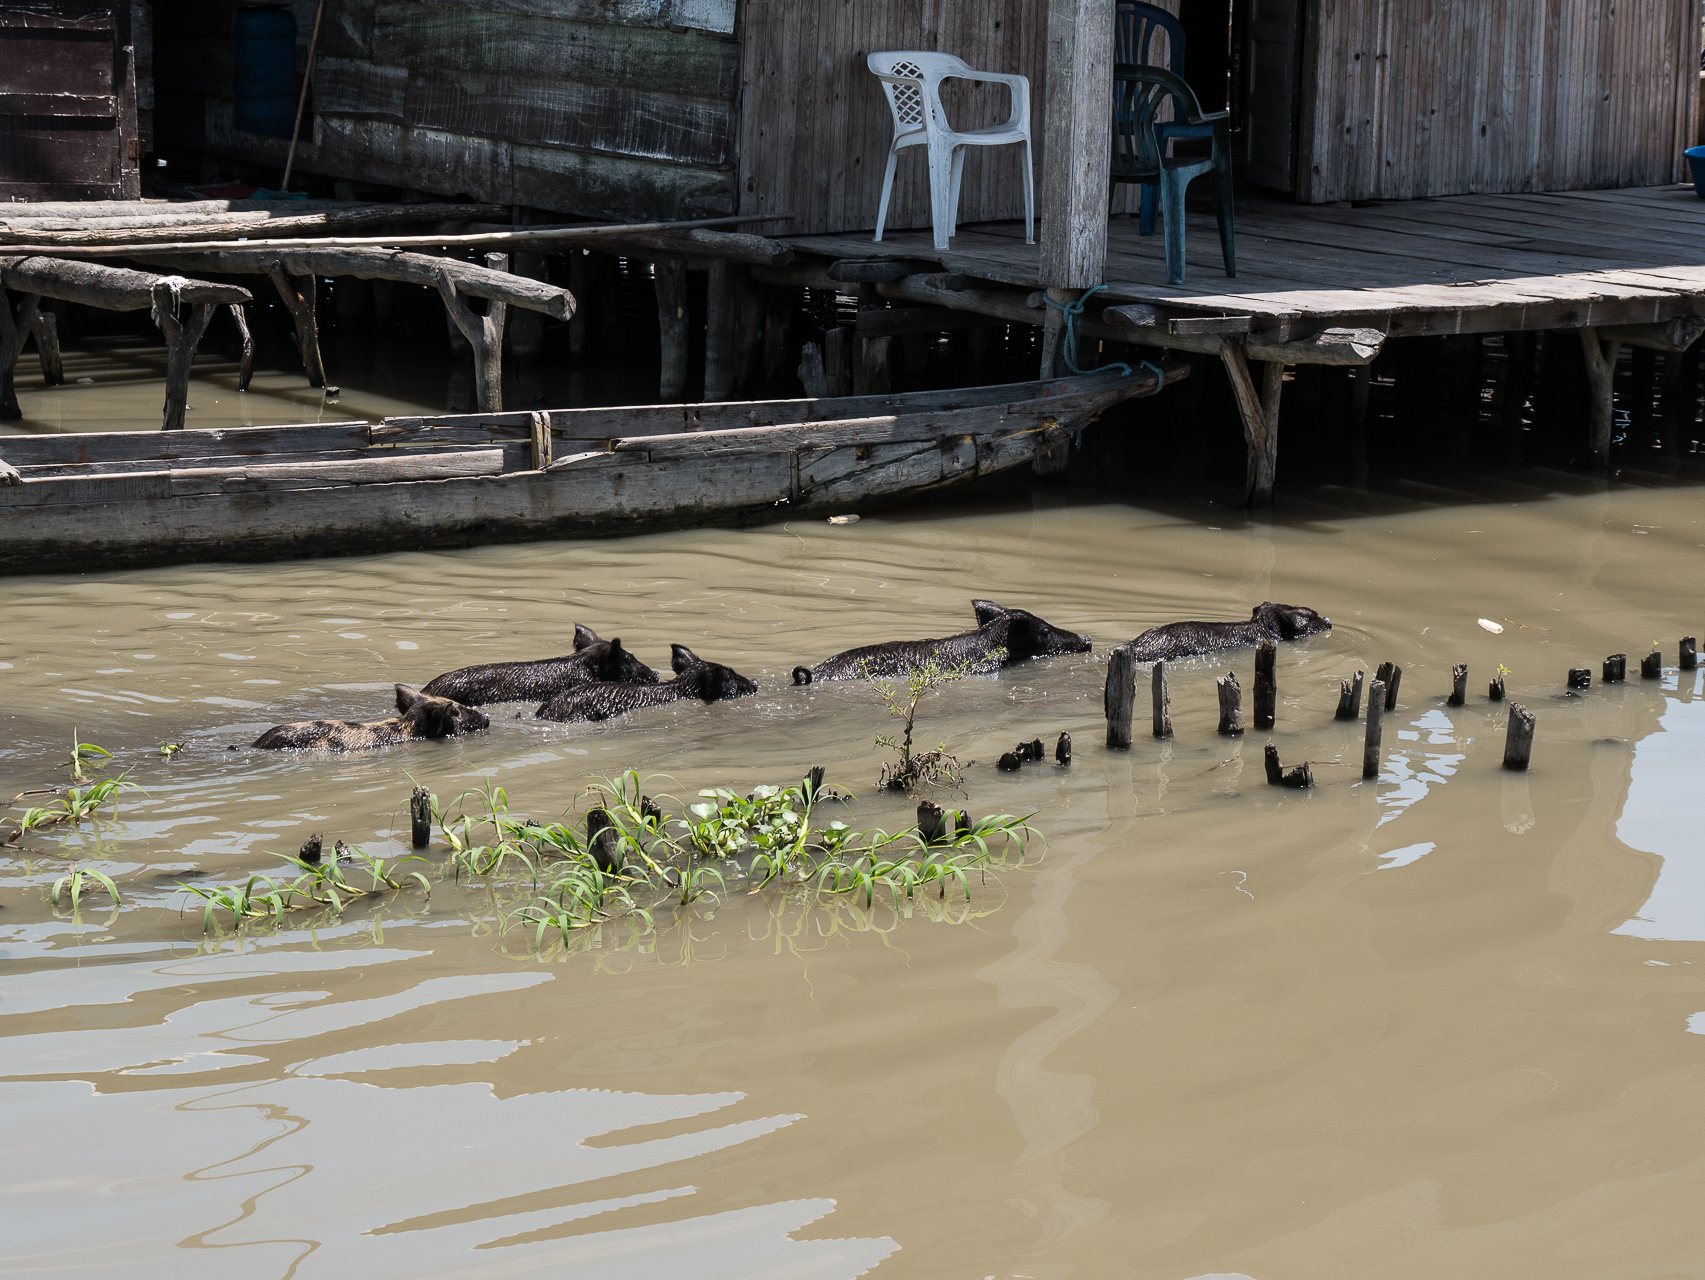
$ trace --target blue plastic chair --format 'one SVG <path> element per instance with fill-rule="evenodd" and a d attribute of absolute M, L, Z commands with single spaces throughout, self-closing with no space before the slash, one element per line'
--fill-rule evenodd
<path fill-rule="evenodd" d="M 1166 10 L 1140 0 L 1117 0 L 1115 8 L 1115 33 L 1114 62 L 1172 70 L 1172 63 L 1183 64 L 1185 60 L 1185 35 L 1181 21 Z M 1174 100 L 1172 120 L 1155 124 L 1156 138 L 1164 154 L 1170 138 L 1212 138 L 1212 125 L 1195 125 L 1184 122 L 1183 104 Z M 1158 190 L 1156 186 L 1144 185 L 1141 197 L 1139 231 L 1142 236 L 1154 235 Z M 1156 32 L 1164 32 L 1167 38 L 1167 63 L 1158 62 L 1154 48 Z"/>
<path fill-rule="evenodd" d="M 1189 86 L 1179 77 L 1158 68 L 1117 63 L 1113 69 L 1113 106 L 1111 176 L 1113 182 L 1134 182 L 1158 189 L 1165 221 L 1165 255 L 1168 284 L 1181 286 L 1185 281 L 1185 190 L 1191 179 L 1211 171 L 1216 175 L 1216 212 L 1227 276 L 1235 276 L 1233 198 L 1228 111 L 1203 114 Z M 1209 157 L 1168 157 L 1157 131 L 1156 112 L 1170 99 L 1182 124 L 1208 128 L 1212 141 Z"/>

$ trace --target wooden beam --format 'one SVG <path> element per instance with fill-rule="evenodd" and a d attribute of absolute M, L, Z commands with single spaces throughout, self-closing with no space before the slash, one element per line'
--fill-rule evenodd
<path fill-rule="evenodd" d="M 1248 358 L 1284 364 L 1363 365 L 1371 363 L 1381 351 L 1385 337 L 1381 330 L 1330 328 L 1310 336 L 1282 342 L 1262 342 L 1260 334 L 1253 334 L 1244 342 Z"/>
<path fill-rule="evenodd" d="M 913 274 L 926 274 L 938 271 L 938 265 L 932 262 L 897 259 L 842 259 L 834 262 L 828 267 L 827 276 L 832 281 L 846 283 L 873 283 L 892 282 Z"/>
<path fill-rule="evenodd" d="M 1046 77 L 1043 118 L 1043 171 L 1039 189 L 1041 208 L 1040 278 L 1045 287 L 1083 289 L 1104 283 L 1109 189 L 1114 0 L 1047 0 Z"/>
<path fill-rule="evenodd" d="M 1689 315 L 1654 324 L 1606 326 L 1598 327 L 1597 331 L 1600 341 L 1612 341 L 1643 348 L 1667 352 L 1685 352 L 1705 331 L 1705 317 Z"/>
<path fill-rule="evenodd" d="M 96 308 L 123 311 L 148 309 L 153 306 L 152 288 L 162 277 L 152 273 L 39 256 L 15 257 L 8 255 L 0 258 L 0 285 L 8 289 L 71 301 Z M 249 290 L 233 285 L 183 280 L 178 283 L 177 296 L 179 302 L 225 304 L 251 301 Z"/>
<path fill-rule="evenodd" d="M 659 399 L 666 404 L 679 403 L 683 399 L 688 365 L 687 266 L 684 259 L 671 259 L 657 262 L 654 267 L 654 286 L 659 326 L 660 359 L 659 378 Z"/>
<path fill-rule="evenodd" d="M 155 206 L 160 211 L 152 215 L 115 218 L 0 218 L 0 243 L 26 242 L 62 247 L 157 244 L 170 241 L 218 241 L 246 237 L 250 242 L 322 230 L 328 232 L 398 223 L 489 220 L 506 212 L 502 205 L 433 203 L 429 204 L 372 204 L 341 210 L 282 217 L 263 212 L 192 215 L 176 214 L 170 205 Z"/>

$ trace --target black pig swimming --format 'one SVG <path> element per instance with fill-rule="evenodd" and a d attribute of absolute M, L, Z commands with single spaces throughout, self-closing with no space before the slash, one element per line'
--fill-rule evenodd
<path fill-rule="evenodd" d="M 569 722 L 597 722 L 644 708 L 690 698 L 709 703 L 755 694 L 757 683 L 720 664 L 705 662 L 684 645 L 672 645 L 672 666 L 677 675 L 673 680 L 657 683 L 592 682 L 571 686 L 540 706 L 535 714 L 542 719 Z"/>
<path fill-rule="evenodd" d="M 315 720 L 275 726 L 261 735 L 252 746 L 261 749 L 312 749 L 330 752 L 366 750 L 417 739 L 436 739 L 488 729 L 490 721 L 483 713 L 448 699 L 430 696 L 408 685 L 395 685 L 399 715 L 382 721 L 366 722 Z"/>
<path fill-rule="evenodd" d="M 535 661 L 495 663 L 471 666 L 438 675 L 421 690 L 427 695 L 448 698 L 469 707 L 513 701 L 546 701 L 573 685 L 591 682 L 614 682 L 634 684 L 656 684 L 657 673 L 623 648 L 619 637 L 605 642 L 588 627 L 576 624 L 573 655 Z"/>
<path fill-rule="evenodd" d="M 1178 622 L 1150 628 L 1126 644 L 1138 663 L 1147 663 L 1196 656 L 1231 648 L 1256 645 L 1265 641 L 1294 640 L 1310 635 L 1331 632 L 1331 620 L 1306 607 L 1264 602 L 1253 610 L 1249 622 Z"/>
<path fill-rule="evenodd" d="M 981 675 L 1029 658 L 1090 651 L 1090 637 L 1063 630 L 1022 609 L 1009 609 L 984 599 L 971 601 L 979 624 L 978 629 L 939 639 L 885 642 L 844 651 L 811 667 L 797 666 L 792 673 L 795 684 L 811 684 L 819 681 L 905 676 L 931 660 L 944 667 L 963 668 Z"/>

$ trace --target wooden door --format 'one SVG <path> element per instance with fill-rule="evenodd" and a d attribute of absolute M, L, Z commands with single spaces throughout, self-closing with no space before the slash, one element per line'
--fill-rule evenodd
<path fill-rule="evenodd" d="M 1242 175 L 1247 181 L 1288 192 L 1295 191 L 1301 64 L 1301 38 L 1304 0 L 1249 0 L 1247 86 L 1244 107 L 1245 162 Z"/>
<path fill-rule="evenodd" d="M 140 195 L 140 155 L 137 128 L 133 51 L 129 38 L 128 0 L 29 0 L 23 4 L 0 0 L 0 201 L 134 198 Z"/>

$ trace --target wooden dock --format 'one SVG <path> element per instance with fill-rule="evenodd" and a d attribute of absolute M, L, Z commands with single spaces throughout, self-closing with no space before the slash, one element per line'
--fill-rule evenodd
<path fill-rule="evenodd" d="M 1255 506 L 1269 501 L 1276 467 L 1279 395 L 1287 365 L 1354 365 L 1365 387 L 1366 369 L 1389 338 L 1545 331 L 1578 335 L 1592 393 L 1591 453 L 1597 466 L 1607 461 L 1614 419 L 1613 375 L 1622 345 L 1680 354 L 1705 331 L 1705 206 L 1687 186 L 1538 194 L 1484 195 L 1311 207 L 1240 191 L 1237 210 L 1237 278 L 1225 276 L 1214 221 L 1206 210 L 1189 214 L 1187 285 L 1166 285 L 1162 237 L 1141 237 L 1134 217 L 1109 219 L 1103 288 L 1092 291 L 1048 289 L 1040 246 L 1025 244 L 1020 221 L 961 226 L 948 252 L 935 251 L 929 231 L 901 231 L 875 244 L 866 232 L 790 237 L 797 259 L 786 269 L 795 280 L 869 282 L 861 297 L 931 304 L 1044 327 L 1043 364 L 1052 369 L 1064 338 L 1063 312 L 1049 301 L 1083 301 L 1078 339 L 1182 350 L 1220 357 L 1231 381 L 1249 450 L 1248 492 Z"/>

